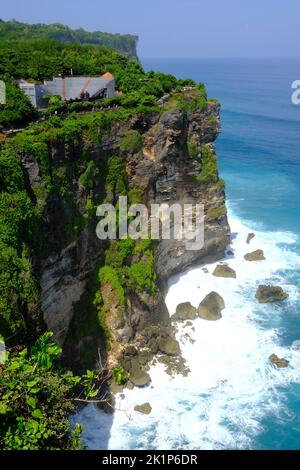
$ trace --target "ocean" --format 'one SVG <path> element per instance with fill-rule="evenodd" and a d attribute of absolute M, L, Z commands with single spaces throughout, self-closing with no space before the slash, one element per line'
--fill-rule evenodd
<path fill-rule="evenodd" d="M 82 409 L 76 419 L 85 424 L 84 437 L 87 448 L 94 449 L 300 449 L 300 346 L 300 288 L 300 107 L 291 104 L 292 81 L 300 78 L 300 59 L 192 59 L 176 60 L 148 59 L 142 61 L 146 70 L 160 70 L 183 78 L 188 77 L 206 84 L 208 96 L 217 98 L 222 104 L 222 132 L 216 143 L 221 178 L 225 178 L 229 221 L 231 226 L 233 255 L 228 256 L 228 263 L 237 271 L 237 279 L 220 279 L 211 275 L 216 263 L 207 266 L 209 274 L 196 267 L 170 279 L 166 302 L 171 315 L 179 302 L 189 301 L 196 307 L 207 293 L 214 290 L 222 295 L 227 305 L 219 322 L 209 322 L 199 319 L 195 320 L 193 327 L 181 328 L 178 334 L 182 352 L 191 371 L 187 378 L 178 376 L 172 379 L 164 373 L 161 364 L 150 371 L 152 379 L 151 387 L 124 391 L 126 397 L 118 397 L 117 406 L 119 410 L 108 416 L 91 405 Z M 289 293 L 289 299 L 281 303 L 261 305 L 255 300 L 255 292 L 258 285 L 268 283 L 280 285 Z M 243 258 L 244 254 L 259 248 L 264 250 L 266 260 L 258 263 L 248 263 Z M 267 359 L 273 353 L 290 360 L 289 367 L 276 370 Z M 153 410 L 148 417 L 133 411 L 133 406 L 149 401 Z M 247 246 L 246 239 L 248 232 L 255 232 L 256 236 Z"/>

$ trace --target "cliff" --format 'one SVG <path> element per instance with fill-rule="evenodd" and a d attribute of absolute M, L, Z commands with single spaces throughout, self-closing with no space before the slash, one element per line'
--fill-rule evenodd
<path fill-rule="evenodd" d="M 133 113 L 125 119 L 113 119 L 107 131 L 94 124 L 73 134 L 71 139 L 54 138 L 43 158 L 30 150 L 22 154 L 22 166 L 32 190 L 42 208 L 43 234 L 44 243 L 40 254 L 35 260 L 35 272 L 40 281 L 40 308 L 46 327 L 54 332 L 57 340 L 64 345 L 67 362 L 80 368 L 94 361 L 99 349 L 104 358 L 109 350 L 108 361 L 112 368 L 124 360 L 128 346 L 137 341 L 150 355 L 158 351 L 160 341 L 171 340 L 173 335 L 164 301 L 166 282 L 171 275 L 195 263 L 222 257 L 229 242 L 229 228 L 226 215 L 224 185 L 218 176 L 214 144 L 220 130 L 219 119 L 219 103 L 212 101 L 194 103 L 202 95 L 197 91 L 190 89 L 163 98 L 159 109 Z M 118 194 L 126 194 L 135 202 L 151 203 L 200 202 L 205 205 L 205 243 L 201 251 L 186 251 L 183 242 L 162 240 L 157 243 L 137 242 L 134 248 L 128 246 L 128 257 L 119 258 L 123 248 L 117 240 L 107 244 L 96 237 L 94 211 L 95 205 L 103 201 L 116 203 Z M 45 160 L 56 190 L 47 195 L 44 172 Z M 147 330 L 153 346 L 149 349 L 143 338 Z M 158 334 L 152 327 L 157 324 L 165 325 Z M 145 271 L 145 278 L 136 274 L 139 268 Z M 127 280 L 122 284 L 122 276 Z"/>
<path fill-rule="evenodd" d="M 215 101 L 206 99 L 202 86 L 184 88 L 160 99 L 155 106 L 140 106 L 128 109 L 114 108 L 92 113 L 70 114 L 65 120 L 54 116 L 48 121 L 36 124 L 7 142 L 1 154 L 3 165 L 3 183 L 6 187 L 4 214 L 10 214 L 16 203 L 21 208 L 8 219 L 10 229 L 20 223 L 20 236 L 15 245 L 19 258 L 12 257 L 10 249 L 2 250 L 4 274 L 12 273 L 11 279 L 21 279 L 3 292 L 2 303 L 5 307 L 6 323 L 10 328 L 6 336 L 12 337 L 23 328 L 27 341 L 30 334 L 35 337 L 45 328 L 54 331 L 56 340 L 64 346 L 64 361 L 78 371 L 94 366 L 99 357 L 112 368 L 122 364 L 137 384 L 147 383 L 148 377 L 144 366 L 159 351 L 170 357 L 176 356 L 179 351 L 164 300 L 167 280 L 173 273 L 181 271 L 195 263 L 222 257 L 229 242 L 230 231 L 226 214 L 224 184 L 219 178 L 214 143 L 220 131 L 219 117 L 220 105 Z M 127 195 L 130 203 L 144 202 L 149 208 L 152 203 L 203 203 L 205 208 L 205 240 L 203 248 L 197 251 L 186 251 L 183 241 L 120 240 L 106 241 L 99 240 L 96 235 L 96 207 L 103 202 L 117 203 L 119 195 Z M 167 365 L 184 372 L 184 365 L 178 356 L 172 364 L 167 360 Z M 18 225 L 10 237 L 5 231 L 2 239 L 9 239 L 12 246 Z M 25 186 L 20 193 L 16 193 L 16 186 L 21 189 L 22 178 Z M 21 170 L 17 167 L 16 154 L 21 162 Z"/>

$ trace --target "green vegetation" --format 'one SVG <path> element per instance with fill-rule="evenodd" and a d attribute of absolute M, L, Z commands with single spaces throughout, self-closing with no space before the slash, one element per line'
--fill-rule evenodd
<path fill-rule="evenodd" d="M 217 125 L 219 124 L 219 120 L 217 116 L 210 116 L 208 120 L 208 123 L 213 126 Z"/>
<path fill-rule="evenodd" d="M 198 110 L 203 111 L 205 111 L 207 108 L 207 101 L 205 96 L 199 95 L 201 96 L 196 96 L 190 101 L 189 106 L 189 110 L 194 113 L 195 112 Z"/>
<path fill-rule="evenodd" d="M 113 156 L 108 159 L 106 166 L 106 173 L 105 178 L 106 184 L 106 188 L 111 190 L 116 198 L 117 195 L 126 195 L 127 191 L 127 176 L 124 162 L 121 158 L 117 156 Z"/>
<path fill-rule="evenodd" d="M 202 183 L 206 183 L 211 181 L 215 179 L 217 176 L 217 161 L 215 153 L 211 150 L 210 146 L 205 144 L 201 146 L 201 170 L 198 176 L 197 175 L 197 180 Z"/>
<path fill-rule="evenodd" d="M 91 190 L 93 187 L 93 180 L 96 171 L 95 164 L 93 161 L 89 161 L 87 165 L 86 170 L 81 174 L 80 179 L 81 184 L 88 190 Z"/>
<path fill-rule="evenodd" d="M 48 117 L 57 113 L 62 114 L 84 111 L 85 112 L 104 109 L 113 106 L 117 106 L 127 109 L 135 109 L 139 107 L 150 108 L 154 111 L 158 111 L 157 100 L 166 93 L 178 91 L 185 87 L 193 87 L 197 89 L 198 96 L 191 89 L 190 108 L 195 110 L 199 108 L 202 110 L 206 109 L 206 92 L 203 84 L 197 84 L 191 80 L 178 80 L 174 75 L 150 72 L 146 73 L 137 61 L 128 59 L 115 50 L 103 46 L 61 42 L 50 39 L 26 39 L 28 30 L 24 30 L 24 38 L 17 40 L 4 40 L 4 35 L 1 35 L 1 21 L 0 23 L 0 78 L 6 82 L 8 93 L 8 104 L 0 106 L 0 130 L 10 128 L 27 125 L 29 121 L 35 119 L 36 115 L 28 100 L 22 94 L 13 80 L 22 78 L 33 82 L 40 83 L 46 79 L 51 79 L 59 74 L 68 76 L 73 71 L 74 75 L 89 75 L 98 76 L 108 71 L 112 73 L 116 80 L 116 87 L 123 94 L 95 103 L 83 102 L 65 103 L 61 101 L 59 97 L 49 97 L 49 108 L 43 113 Z M 19 38 L 19 34 L 8 36 Z"/>
<path fill-rule="evenodd" d="M 73 432 L 70 427 L 69 415 L 75 408 L 75 400 L 80 394 L 87 399 L 96 397 L 99 391 L 95 389 L 96 373 L 88 371 L 81 377 L 76 377 L 69 371 L 59 368 L 56 364 L 56 358 L 61 352 L 61 347 L 51 341 L 52 333 L 47 332 L 39 339 L 29 352 L 27 348 L 8 357 L 7 361 L 1 366 L 0 383 L 0 449 L 11 450 L 36 450 L 79 449 L 83 447 L 80 438 L 82 427 L 77 424 Z"/>
<path fill-rule="evenodd" d="M 154 257 L 152 252 L 147 250 L 142 260 L 132 264 L 128 269 L 127 273 L 128 275 L 128 283 L 132 290 L 136 290 L 141 292 L 146 291 L 150 293 L 150 294 L 154 294 L 156 290 L 156 276 L 154 268 Z"/>
<path fill-rule="evenodd" d="M 213 219 L 215 219 L 224 215 L 226 215 L 227 211 L 226 207 L 225 205 L 221 205 L 221 206 L 214 208 L 209 209 L 207 212 L 207 217 Z"/>
<path fill-rule="evenodd" d="M 114 380 L 115 384 L 120 386 L 125 385 L 128 381 L 128 374 L 126 373 L 125 372 L 124 368 L 120 366 L 121 367 L 114 368 L 113 372 Z"/>
<path fill-rule="evenodd" d="M 214 98 L 208 98 L 208 102 L 215 103 L 219 105 L 221 104 L 218 99 Z"/>
<path fill-rule="evenodd" d="M 192 139 L 188 140 L 187 145 L 188 149 L 188 153 L 189 157 L 194 158 L 195 158 L 199 155 L 200 151 L 200 150 L 199 146 L 197 142 L 194 138 L 190 138 Z"/>
<path fill-rule="evenodd" d="M 32 106 L 30 100 L 26 97 L 17 84 L 16 84 L 7 76 L 1 78 L 6 82 L 6 104 L 4 105 L 0 104 L 0 131 L 12 127 L 21 127 L 26 126 L 30 122 L 37 117 L 37 112 Z"/>
<path fill-rule="evenodd" d="M 225 188 L 226 184 L 225 180 L 223 179 L 219 179 L 217 183 L 216 182 L 216 186 L 218 189 L 222 189 Z"/>
<path fill-rule="evenodd" d="M 120 142 L 120 147 L 121 151 L 132 154 L 137 153 L 142 149 L 143 145 L 143 139 L 141 135 L 138 131 L 134 130 L 129 130 L 123 137 Z"/>
<path fill-rule="evenodd" d="M 172 93 L 169 100 L 165 105 L 165 109 L 170 112 L 177 108 L 185 112 L 190 112 L 194 113 L 197 111 L 204 112 L 207 108 L 207 97 L 205 87 L 202 83 L 198 84 L 194 83 L 192 87 L 188 87 L 184 93 L 178 93 L 183 87 L 178 85 L 174 88 L 176 91 Z"/>
<path fill-rule="evenodd" d="M 138 38 L 137 36 L 129 35 L 113 34 L 102 32 L 88 32 L 83 29 L 72 30 L 67 26 L 56 23 L 48 25 L 42 24 L 33 24 L 31 25 L 15 21 L 7 21 L 7 22 L 0 20 L 0 40 L 14 40 L 47 39 L 58 40 L 64 42 L 75 42 L 77 43 L 99 45 L 109 47 L 117 50 L 128 57 L 136 58 L 136 45 Z"/>
<path fill-rule="evenodd" d="M 0 253 L 0 331 L 5 339 L 9 336 L 18 336 L 25 331 L 27 320 L 26 316 L 27 312 L 25 305 L 34 303 L 37 299 L 37 288 L 33 273 L 29 246 L 30 242 L 37 243 L 38 229 L 38 221 L 35 208 L 26 192 L 20 163 L 11 147 L 6 147 L 0 151 Z"/>
<path fill-rule="evenodd" d="M 112 289 L 117 293 L 120 305 L 125 305 L 125 295 L 124 288 L 122 285 L 118 271 L 114 268 L 110 266 L 106 265 L 104 267 L 100 268 L 99 273 L 99 279 L 102 285 L 109 284 Z"/>

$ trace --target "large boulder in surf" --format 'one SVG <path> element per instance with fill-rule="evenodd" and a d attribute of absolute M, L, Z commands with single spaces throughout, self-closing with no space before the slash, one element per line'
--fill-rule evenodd
<path fill-rule="evenodd" d="M 163 338 L 162 337 L 158 339 L 158 345 L 159 351 L 167 355 L 171 356 L 178 355 L 180 352 L 180 348 L 179 344 L 177 340 L 171 337 Z"/>
<path fill-rule="evenodd" d="M 248 261 L 259 261 L 267 259 L 265 258 L 263 250 L 259 249 L 253 252 L 249 253 L 247 253 L 244 257 L 244 259 Z"/>
<path fill-rule="evenodd" d="M 289 365 L 289 361 L 283 358 L 279 358 L 276 354 L 273 354 L 269 356 L 269 361 L 278 368 L 284 368 L 288 366 Z"/>
<path fill-rule="evenodd" d="M 215 292 L 211 292 L 211 293 L 207 295 L 199 305 L 198 310 L 198 314 L 200 318 L 211 321 L 215 321 L 222 318 L 221 312 L 225 307 L 225 303 L 223 299 L 219 294 Z"/>
<path fill-rule="evenodd" d="M 179 321 L 179 322 L 187 320 L 192 320 L 196 318 L 197 314 L 197 310 L 196 308 L 192 306 L 190 302 L 186 302 L 177 305 L 175 314 L 171 316 L 171 321 Z"/>
<path fill-rule="evenodd" d="M 213 273 L 213 275 L 217 277 L 230 278 L 236 278 L 236 271 L 226 264 L 220 264 L 218 265 L 217 265 Z"/>
<path fill-rule="evenodd" d="M 289 294 L 284 291 L 281 286 L 261 285 L 257 289 L 255 297 L 261 303 L 266 303 L 273 302 L 282 301 L 288 298 Z"/>
<path fill-rule="evenodd" d="M 137 358 L 133 358 L 131 362 L 131 367 L 129 371 L 129 379 L 135 386 L 142 387 L 148 385 L 150 381 L 150 377 L 149 375 L 144 368 L 140 364 Z"/>
<path fill-rule="evenodd" d="M 249 233 L 247 237 L 246 243 L 249 244 L 250 244 L 251 240 L 255 237 L 255 234 L 253 233 Z"/>
<path fill-rule="evenodd" d="M 151 405 L 148 402 L 140 405 L 136 405 L 134 408 L 134 410 L 138 412 L 143 414 L 148 415 L 151 413 L 152 409 Z"/>

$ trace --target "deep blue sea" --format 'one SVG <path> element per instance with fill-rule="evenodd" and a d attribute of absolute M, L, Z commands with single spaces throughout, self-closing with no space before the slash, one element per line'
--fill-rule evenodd
<path fill-rule="evenodd" d="M 217 141 L 217 151 L 221 177 L 226 180 L 230 223 L 232 227 L 234 258 L 227 261 L 237 270 L 237 280 L 218 280 L 197 268 L 170 281 L 170 289 L 166 300 L 171 314 L 180 301 L 190 301 L 197 306 L 202 296 L 211 290 L 217 290 L 225 298 L 226 308 L 221 322 L 206 322 L 199 319 L 191 333 L 195 342 L 190 345 L 179 331 L 183 356 L 188 357 L 191 374 L 189 378 L 167 381 L 156 367 L 152 372 L 153 388 L 126 393 L 126 410 L 136 403 L 151 402 L 153 410 L 149 418 L 121 412 L 109 419 L 88 406 L 82 413 L 80 418 L 86 425 L 85 437 L 89 448 L 222 449 L 300 449 L 300 341 L 300 311 L 300 107 L 291 104 L 292 82 L 300 77 L 300 60 L 268 59 L 263 60 L 213 59 L 190 60 L 146 59 L 141 61 L 147 70 L 158 70 L 184 78 L 189 77 L 206 84 L 208 96 L 217 98 L 222 104 L 222 132 Z M 259 305 L 254 296 L 257 285 L 268 282 L 281 285 L 289 294 L 289 300 L 278 304 Z M 259 248 L 263 249 L 267 259 L 259 263 L 246 263 L 243 258 L 244 253 Z M 290 365 L 285 369 L 275 370 L 268 360 L 270 353 L 289 359 Z M 256 236 L 250 247 L 244 242 L 249 231 L 254 231 Z M 103 436 L 103 424 L 106 419 L 110 435 Z M 209 266 L 210 275 L 214 266 Z"/>

